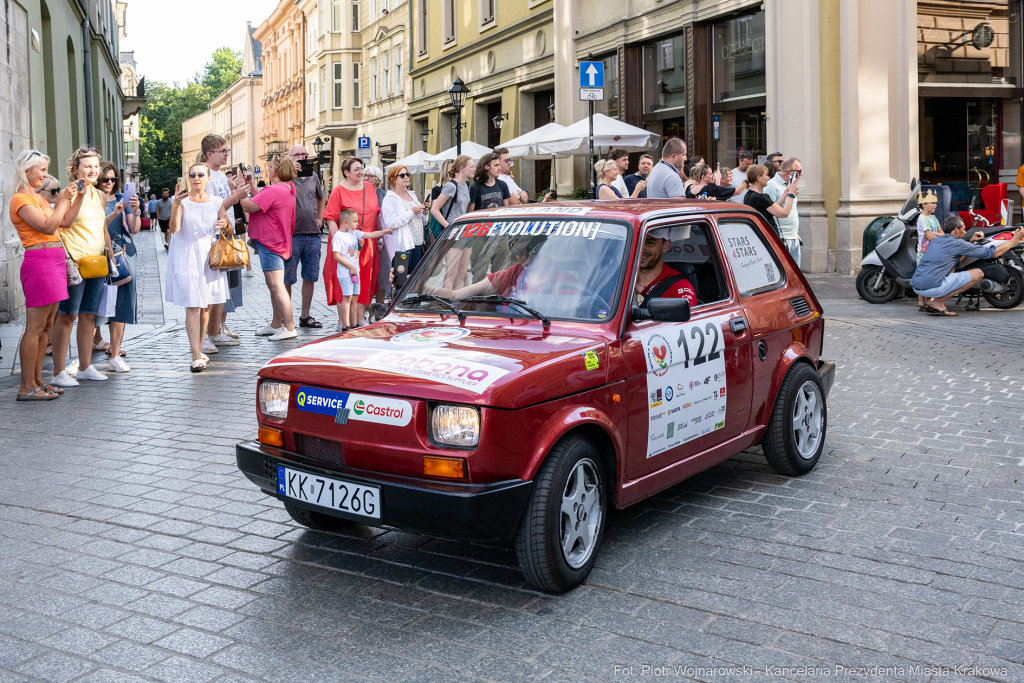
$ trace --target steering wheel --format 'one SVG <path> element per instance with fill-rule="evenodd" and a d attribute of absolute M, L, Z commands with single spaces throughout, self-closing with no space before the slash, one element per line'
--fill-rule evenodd
<path fill-rule="evenodd" d="M 555 292 L 556 289 L 561 290 L 566 287 L 572 289 L 572 293 L 590 298 L 597 306 L 591 309 L 593 311 L 604 310 L 609 312 L 612 308 L 608 302 L 595 292 L 591 292 L 584 284 L 574 280 L 567 280 L 565 281 L 556 281 L 550 282 L 541 287 L 538 294 L 543 295 L 549 295 L 564 294 L 564 291 Z"/>

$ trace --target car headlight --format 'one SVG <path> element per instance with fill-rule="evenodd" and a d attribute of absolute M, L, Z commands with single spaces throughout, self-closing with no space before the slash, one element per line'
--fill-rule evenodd
<path fill-rule="evenodd" d="M 283 420 L 287 418 L 290 394 L 290 384 L 271 381 L 263 381 L 259 387 L 258 398 L 260 411 L 265 415 Z"/>
<path fill-rule="evenodd" d="M 468 447 L 476 446 L 479 442 L 480 430 L 480 418 L 479 413 L 476 409 L 462 406 L 439 405 L 434 408 L 432 415 L 432 425 L 433 437 L 438 443 L 457 446 Z"/>

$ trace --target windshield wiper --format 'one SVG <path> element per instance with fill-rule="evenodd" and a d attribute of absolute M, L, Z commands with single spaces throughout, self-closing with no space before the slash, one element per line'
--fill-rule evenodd
<path fill-rule="evenodd" d="M 455 302 L 476 303 L 490 303 L 512 305 L 528 313 L 541 321 L 544 328 L 550 327 L 550 321 L 545 315 L 531 308 L 527 307 L 524 301 L 495 294 L 493 295 L 480 295 L 464 297 L 456 299 Z"/>
<path fill-rule="evenodd" d="M 415 296 L 407 297 L 401 301 L 401 305 L 413 305 L 426 302 L 432 302 L 437 303 L 441 306 L 457 316 L 460 321 L 465 321 L 466 315 L 456 306 L 449 299 L 431 294 L 420 294 Z"/>

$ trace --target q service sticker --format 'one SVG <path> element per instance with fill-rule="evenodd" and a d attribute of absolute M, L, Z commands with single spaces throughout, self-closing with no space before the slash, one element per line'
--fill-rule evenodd
<path fill-rule="evenodd" d="M 406 426 L 411 422 L 412 405 L 404 400 L 357 394 L 304 386 L 296 394 L 295 401 L 299 410 L 336 417 L 341 410 L 347 409 L 347 419 L 399 426 Z"/>
<path fill-rule="evenodd" d="M 647 457 L 653 457 L 724 427 L 726 418 L 726 376 L 722 327 L 729 316 L 720 316 L 682 324 L 664 325 L 660 330 L 641 339 L 648 367 L 647 384 L 649 407 Z"/>
<path fill-rule="evenodd" d="M 599 358 L 595 350 L 590 350 L 581 354 L 584 358 L 585 366 L 587 370 L 594 370 L 599 369 Z"/>
<path fill-rule="evenodd" d="M 470 335 L 470 330 L 463 328 L 445 328 L 427 328 L 406 332 L 393 336 L 390 341 L 398 345 L 417 346 L 433 345 L 455 341 Z"/>

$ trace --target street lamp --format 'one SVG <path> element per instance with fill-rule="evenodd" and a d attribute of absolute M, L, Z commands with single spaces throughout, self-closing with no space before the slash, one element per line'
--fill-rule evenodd
<path fill-rule="evenodd" d="M 491 120 L 496 130 L 501 130 L 503 126 L 504 121 L 509 119 L 509 113 L 500 113 Z"/>
<path fill-rule="evenodd" d="M 312 144 L 319 160 L 320 153 L 323 147 L 324 147 L 325 143 L 318 135 Z"/>
<path fill-rule="evenodd" d="M 457 155 L 461 155 L 461 145 L 462 139 L 461 130 L 462 126 L 461 121 L 461 112 L 466 100 L 469 90 L 461 78 L 457 77 L 447 92 L 449 93 L 452 105 L 456 113 Z"/>
<path fill-rule="evenodd" d="M 425 128 L 421 130 L 421 139 L 424 147 L 424 151 L 426 151 L 428 142 L 429 140 L 429 136 L 433 133 L 432 129 L 427 129 Z"/>

